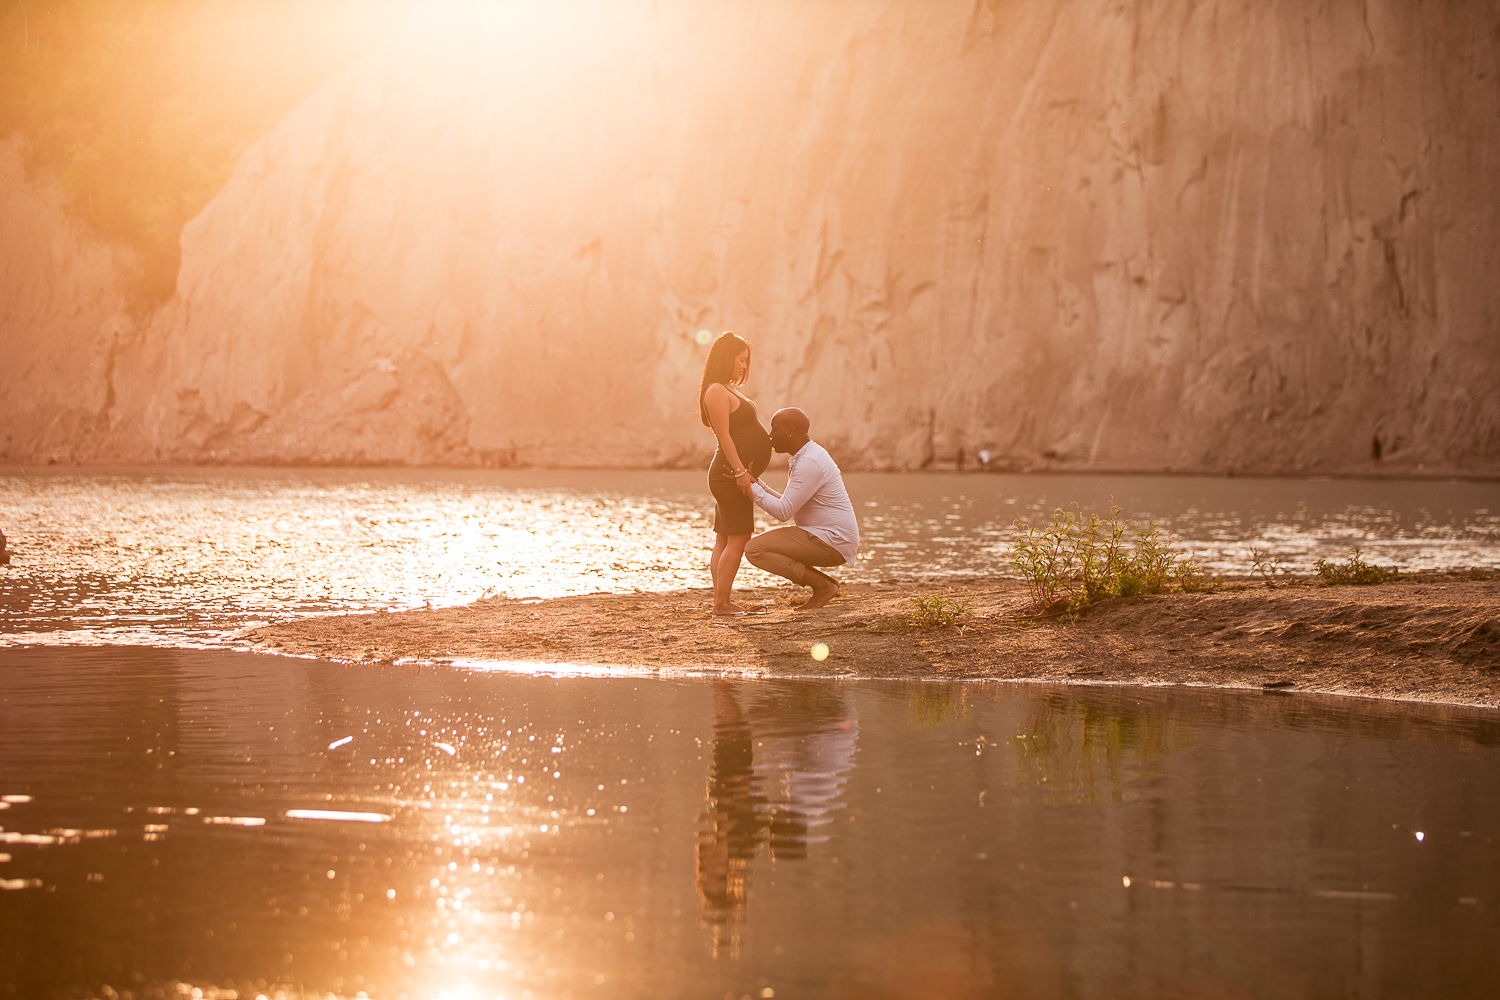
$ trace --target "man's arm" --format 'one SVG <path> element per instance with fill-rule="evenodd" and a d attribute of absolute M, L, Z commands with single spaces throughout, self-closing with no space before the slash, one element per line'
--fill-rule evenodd
<path fill-rule="evenodd" d="M 750 496 L 764 511 L 780 521 L 790 520 L 807 501 L 822 485 L 826 478 L 827 472 L 822 466 L 803 460 L 792 473 L 784 493 L 778 494 L 758 480 L 750 486 Z"/>

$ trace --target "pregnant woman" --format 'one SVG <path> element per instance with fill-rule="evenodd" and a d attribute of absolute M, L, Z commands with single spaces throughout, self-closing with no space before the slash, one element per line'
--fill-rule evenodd
<path fill-rule="evenodd" d="M 731 593 L 743 552 L 754 531 L 754 505 L 735 485 L 762 474 L 773 452 L 768 434 L 758 420 L 755 404 L 734 388 L 746 383 L 750 370 L 751 348 L 747 342 L 729 331 L 716 338 L 707 358 L 700 387 L 699 406 L 702 423 L 713 430 L 719 443 L 708 474 L 709 488 L 716 502 L 714 531 L 716 539 L 710 562 L 714 615 L 740 614 L 745 610 L 731 602 Z"/>

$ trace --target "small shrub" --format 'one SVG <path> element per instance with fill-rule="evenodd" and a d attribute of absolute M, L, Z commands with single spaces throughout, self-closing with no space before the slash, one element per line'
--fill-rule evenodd
<path fill-rule="evenodd" d="M 970 600 L 966 598 L 955 598 L 939 594 L 911 595 L 912 610 L 907 620 L 910 626 L 929 628 L 952 626 L 958 619 L 970 617 Z"/>
<path fill-rule="evenodd" d="M 1137 592 L 1160 593 L 1168 589 L 1180 574 L 1182 564 L 1170 550 L 1170 537 L 1155 527 L 1153 520 L 1148 516 L 1145 529 L 1133 524 L 1138 536 L 1133 558 L 1126 567 L 1141 587 Z"/>
<path fill-rule="evenodd" d="M 1059 507 L 1054 513 L 1051 524 L 1038 529 L 1018 520 L 1016 524 L 1022 535 L 1013 543 L 1011 555 L 1013 565 L 1028 584 L 1035 598 L 1045 603 L 1052 603 L 1063 589 L 1069 585 L 1073 575 L 1073 561 L 1069 546 L 1069 540 L 1075 529 L 1076 515 Z"/>
<path fill-rule="evenodd" d="M 1286 576 L 1291 571 L 1281 561 L 1279 557 L 1267 550 L 1251 547 L 1252 569 L 1262 577 L 1268 587 L 1275 587 L 1279 578 Z"/>
<path fill-rule="evenodd" d="M 1346 584 L 1367 585 L 1385 583 L 1398 577 L 1398 571 L 1393 568 L 1374 565 L 1363 560 L 1359 549 L 1355 548 L 1347 561 L 1330 563 L 1320 558 L 1313 564 L 1316 572 L 1326 585 Z"/>
<path fill-rule="evenodd" d="M 1213 592 L 1218 590 L 1222 585 L 1222 580 L 1217 576 L 1211 577 L 1199 570 L 1195 563 L 1189 560 L 1184 563 L 1179 572 L 1177 580 L 1179 588 L 1185 593 Z"/>
<path fill-rule="evenodd" d="M 1105 597 L 1163 592 L 1180 582 L 1186 567 L 1171 550 L 1171 539 L 1148 518 L 1144 526 L 1121 518 L 1121 509 L 1112 503 L 1107 518 L 1097 514 L 1083 515 L 1077 503 L 1055 510 L 1050 523 L 1038 528 L 1017 520 L 1019 536 L 1012 546 L 1012 563 L 1039 602 L 1049 607 L 1066 600 L 1065 622 L 1075 621 L 1090 604 Z"/>
<path fill-rule="evenodd" d="M 1493 574 L 1485 570 L 1478 568 L 1471 568 L 1468 573 L 1468 579 L 1478 581 L 1489 580 L 1493 578 Z"/>
<path fill-rule="evenodd" d="M 1068 600 L 1065 612 L 1059 615 L 1058 620 L 1061 624 L 1070 625 L 1077 623 L 1089 606 L 1089 600 L 1085 594 L 1078 593 Z"/>

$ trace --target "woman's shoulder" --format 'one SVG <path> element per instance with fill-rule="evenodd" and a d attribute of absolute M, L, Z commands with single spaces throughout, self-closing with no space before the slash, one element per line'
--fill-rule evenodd
<path fill-rule="evenodd" d="M 733 409 L 739 403 L 739 396 L 727 384 L 717 382 L 709 384 L 704 391 L 704 401 L 728 401 Z"/>

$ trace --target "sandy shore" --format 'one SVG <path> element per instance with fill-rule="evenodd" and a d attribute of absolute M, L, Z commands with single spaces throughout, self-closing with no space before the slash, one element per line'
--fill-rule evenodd
<path fill-rule="evenodd" d="M 1105 600 L 1072 625 L 1039 614 L 1024 587 L 1010 580 L 979 580 L 943 587 L 891 584 L 851 585 L 828 607 L 812 614 L 791 607 L 807 593 L 789 588 L 737 592 L 754 612 L 727 620 L 707 614 L 707 592 L 604 594 L 548 600 L 487 599 L 464 607 L 298 620 L 252 629 L 244 637 L 255 649 L 348 662 L 427 662 L 524 661 L 727 675 L 939 679 L 996 679 L 1181 684 L 1310 691 L 1500 707 L 1500 581 L 1452 576 L 1418 577 L 1376 586 L 1245 586 L 1205 593 L 1146 596 Z M 909 625 L 913 594 L 941 593 L 968 600 L 971 615 L 946 628 Z M 820 662 L 810 652 L 820 642 L 829 650 Z"/>

